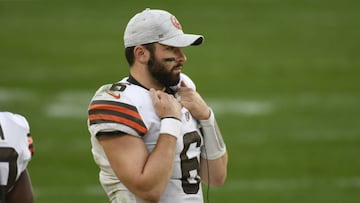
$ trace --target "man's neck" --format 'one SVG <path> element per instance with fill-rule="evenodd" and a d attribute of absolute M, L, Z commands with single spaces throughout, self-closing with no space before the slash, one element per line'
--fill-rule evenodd
<path fill-rule="evenodd" d="M 163 90 L 165 87 L 157 81 L 154 79 L 152 77 L 148 71 L 143 67 L 131 67 L 130 70 L 131 81 L 136 81 L 137 85 L 141 86 L 147 89 L 149 89 L 153 88 L 157 90 Z"/>

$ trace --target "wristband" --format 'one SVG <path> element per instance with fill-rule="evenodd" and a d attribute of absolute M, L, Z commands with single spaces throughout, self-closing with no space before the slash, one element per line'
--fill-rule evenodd
<path fill-rule="evenodd" d="M 214 115 L 213 111 L 211 109 L 210 111 L 210 115 L 209 119 L 205 120 L 201 120 L 199 121 L 200 123 L 204 139 L 204 146 L 201 151 L 201 156 L 206 159 L 211 160 L 213 160 L 219 158 L 225 154 L 226 152 L 226 147 L 219 129 L 218 128 Z"/>
<path fill-rule="evenodd" d="M 173 136 L 177 138 L 181 135 L 182 127 L 182 122 L 178 119 L 174 117 L 165 117 L 161 119 L 160 135 L 161 134 L 168 134 Z"/>

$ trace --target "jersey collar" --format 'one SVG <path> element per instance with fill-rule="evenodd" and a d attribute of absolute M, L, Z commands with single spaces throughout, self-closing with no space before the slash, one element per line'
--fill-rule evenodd
<path fill-rule="evenodd" d="M 130 83 L 141 87 L 145 89 L 150 90 L 144 86 L 139 82 L 131 75 L 129 75 L 128 79 L 126 80 Z M 169 94 L 175 95 L 176 92 L 172 89 L 170 87 L 166 87 L 164 91 Z"/>

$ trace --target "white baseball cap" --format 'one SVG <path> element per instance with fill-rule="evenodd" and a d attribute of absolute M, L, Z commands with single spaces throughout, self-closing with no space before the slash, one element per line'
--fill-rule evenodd
<path fill-rule="evenodd" d="M 179 47 L 184 47 L 192 45 L 201 45 L 204 39 L 203 35 L 188 34 L 184 34 L 184 33 L 180 24 L 176 17 L 168 12 L 163 10 L 151 9 L 148 8 L 143 11 L 135 15 L 128 23 L 124 33 L 124 43 L 125 47 L 130 47 L 138 45 L 151 43 L 156 42 L 166 45 L 170 46 Z"/>

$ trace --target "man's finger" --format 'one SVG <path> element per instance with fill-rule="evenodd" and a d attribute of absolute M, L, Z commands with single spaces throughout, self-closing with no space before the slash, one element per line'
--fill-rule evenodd
<path fill-rule="evenodd" d="M 180 86 L 183 87 L 187 87 L 186 83 L 183 81 L 181 81 Z"/>
<path fill-rule="evenodd" d="M 150 90 L 150 95 L 152 99 L 154 102 L 159 100 L 159 97 L 156 90 L 152 88 Z"/>

